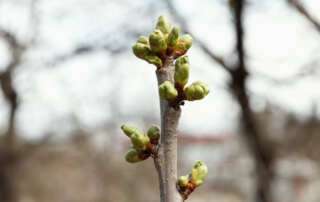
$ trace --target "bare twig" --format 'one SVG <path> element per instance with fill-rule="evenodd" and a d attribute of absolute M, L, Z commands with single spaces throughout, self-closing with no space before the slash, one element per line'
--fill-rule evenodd
<path fill-rule="evenodd" d="M 159 149 L 159 159 L 155 165 L 161 169 L 157 168 L 159 177 L 163 177 L 159 181 L 163 183 L 162 188 L 161 195 L 161 202 L 181 202 L 182 198 L 176 188 L 177 174 L 177 130 L 178 122 L 180 117 L 181 111 L 180 107 L 176 108 L 170 106 L 166 100 L 160 99 L 161 119 L 161 143 Z M 173 58 L 168 58 L 165 62 L 163 67 L 158 69 L 156 72 L 158 83 L 159 85 L 168 80 L 173 82 L 174 67 L 173 64 Z"/>
<path fill-rule="evenodd" d="M 5 135 L 6 139 L 6 146 L 12 149 L 15 147 L 16 141 L 15 127 L 14 125 L 15 121 L 14 121 L 18 105 L 17 98 L 17 94 L 15 89 L 13 85 L 12 75 L 16 67 L 20 64 L 24 48 L 17 40 L 15 36 L 9 32 L 4 30 L 0 29 L 0 37 L 4 39 L 7 43 L 11 54 L 11 61 L 6 67 L 4 72 L 0 73 L 0 80 L 2 91 L 5 97 L 9 104 L 10 108 L 8 128 Z"/>
<path fill-rule="evenodd" d="M 13 183 L 11 179 L 12 170 L 12 166 L 16 162 L 17 158 L 16 145 L 17 147 L 17 138 L 15 128 L 15 118 L 18 106 L 17 95 L 16 91 L 13 85 L 12 76 L 14 71 L 16 67 L 20 64 L 24 48 L 18 41 L 14 35 L 4 30 L 0 29 L 0 38 L 4 39 L 8 46 L 9 50 L 11 54 L 11 61 L 0 75 L 0 79 L 1 89 L 8 103 L 10 108 L 9 113 L 8 126 L 7 130 L 4 135 L 4 144 L 1 148 L 0 155 L 0 201 L 14 202 L 17 200 L 15 191 Z"/>
<path fill-rule="evenodd" d="M 246 86 L 248 75 L 246 64 L 244 42 L 244 36 L 243 17 L 244 13 L 245 1 L 243 0 L 236 0 L 234 5 L 233 12 L 235 21 L 234 26 L 236 34 L 236 47 L 238 59 L 238 63 L 236 67 L 233 71 L 231 75 L 232 79 L 230 85 L 231 90 L 236 99 L 240 105 L 241 111 L 243 135 L 245 139 L 250 151 L 254 158 L 256 166 L 257 181 L 256 201 L 263 202 L 271 202 L 270 193 L 270 185 L 272 178 L 271 166 L 272 160 L 272 154 L 269 147 L 265 141 L 261 139 L 261 135 L 258 130 L 255 122 L 253 113 L 250 104 L 249 97 L 247 93 Z"/>
<path fill-rule="evenodd" d="M 318 32 L 319 34 L 320 32 L 320 22 L 317 21 L 315 17 L 310 14 L 310 13 L 306 8 L 301 1 L 302 0 L 287 0 L 289 4 L 290 5 L 303 16 L 305 17 L 305 19 L 309 21 L 314 27 Z"/>
<path fill-rule="evenodd" d="M 175 19 L 185 31 L 191 35 L 192 35 L 194 42 L 201 48 L 204 53 L 216 63 L 220 65 L 222 67 L 228 72 L 231 73 L 231 65 L 228 65 L 226 61 L 224 59 L 209 48 L 206 43 L 203 42 L 195 36 L 196 35 L 192 33 L 190 28 L 189 28 L 188 24 L 184 18 L 182 17 L 174 6 L 172 1 L 170 0 L 164 0 L 166 4 L 168 9 Z"/>

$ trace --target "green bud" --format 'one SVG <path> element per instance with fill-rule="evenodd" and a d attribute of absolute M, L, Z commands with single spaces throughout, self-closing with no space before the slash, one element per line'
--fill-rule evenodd
<path fill-rule="evenodd" d="M 129 137 L 133 136 L 131 135 L 135 133 L 139 134 L 143 134 L 138 128 L 125 124 L 124 123 L 121 127 L 122 131 Z"/>
<path fill-rule="evenodd" d="M 192 37 L 188 34 L 186 34 L 184 35 L 178 39 L 178 40 L 174 47 L 174 52 L 176 56 L 180 56 L 186 53 L 188 50 L 192 45 Z"/>
<path fill-rule="evenodd" d="M 155 126 L 151 126 L 148 130 L 147 132 L 147 136 L 149 137 L 151 142 L 157 143 L 160 138 L 160 131 L 159 127 Z"/>
<path fill-rule="evenodd" d="M 186 87 L 184 90 L 185 96 L 186 96 L 186 100 L 192 101 L 197 100 L 199 100 L 203 98 L 207 95 L 208 95 L 209 91 L 208 85 L 200 81 L 198 81 L 191 84 L 191 85 Z"/>
<path fill-rule="evenodd" d="M 175 82 L 182 86 L 185 86 L 187 84 L 189 76 L 189 65 L 188 56 L 181 56 L 176 60 L 175 67 L 175 72 L 174 76 Z"/>
<path fill-rule="evenodd" d="M 130 163 L 134 163 L 142 161 L 143 159 L 140 158 L 139 155 L 138 151 L 135 149 L 131 148 L 126 154 L 125 157 L 126 161 Z"/>
<path fill-rule="evenodd" d="M 167 19 L 163 16 L 160 16 L 158 19 L 156 26 L 156 29 L 158 29 L 164 34 L 168 34 L 170 32 L 171 28 L 171 26 Z"/>
<path fill-rule="evenodd" d="M 149 46 L 145 44 L 138 42 L 136 43 L 132 46 L 133 53 L 134 53 L 136 57 L 143 59 L 147 56 L 146 55 L 150 54 L 151 51 L 150 50 Z"/>
<path fill-rule="evenodd" d="M 145 150 L 147 146 L 147 145 L 150 141 L 149 137 L 143 134 L 135 133 L 133 133 L 130 138 L 134 148 L 137 150 Z"/>
<path fill-rule="evenodd" d="M 207 176 L 208 172 L 208 168 L 207 167 L 203 161 L 197 161 L 193 167 L 192 170 L 191 176 L 191 180 L 196 186 L 200 186 L 204 181 L 206 176 Z"/>
<path fill-rule="evenodd" d="M 146 44 L 144 45 L 149 45 L 148 37 L 144 36 L 140 36 L 137 41 L 137 43 Z"/>
<path fill-rule="evenodd" d="M 162 83 L 159 87 L 159 93 L 161 98 L 164 99 L 171 101 L 169 100 L 174 100 L 178 95 L 178 93 L 176 89 L 175 88 L 173 83 L 169 81 L 166 81 Z"/>
<path fill-rule="evenodd" d="M 184 175 L 186 176 L 180 176 L 178 179 L 178 183 L 179 187 L 183 188 L 187 186 L 189 182 L 189 175 Z"/>
<path fill-rule="evenodd" d="M 167 43 L 169 47 L 174 47 L 176 44 L 179 38 L 179 33 L 180 31 L 178 27 L 174 27 L 171 31 L 168 36 Z"/>
<path fill-rule="evenodd" d="M 150 34 L 149 39 L 150 47 L 152 51 L 152 52 L 156 53 L 160 53 L 166 51 L 167 47 L 166 40 L 164 34 L 158 29 L 156 29 Z"/>
<path fill-rule="evenodd" d="M 150 54 L 144 56 L 146 57 L 142 58 L 148 62 L 148 63 L 153 64 L 158 67 L 161 67 L 162 65 L 162 61 L 159 57 L 154 54 L 150 53 Z"/>

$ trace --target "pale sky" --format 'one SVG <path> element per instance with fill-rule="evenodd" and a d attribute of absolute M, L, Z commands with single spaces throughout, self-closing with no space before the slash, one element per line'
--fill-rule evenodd
<path fill-rule="evenodd" d="M 134 1 L 126 0 L 117 1 L 97 0 L 68 0 L 60 1 L 40 0 L 36 8 L 39 16 L 38 29 L 34 30 L 30 29 L 30 0 L 7 0 L 0 3 L 0 25 L 13 30 L 24 41 L 29 41 L 32 34 L 37 33 L 36 43 L 26 54 L 22 63 L 15 75 L 15 83 L 21 97 L 21 106 L 17 118 L 19 130 L 26 136 L 34 138 L 51 131 L 58 132 L 67 131 L 75 125 L 70 124 L 74 120 L 84 127 L 91 128 L 100 127 L 114 118 L 111 113 L 118 107 L 117 113 L 121 113 L 121 122 L 128 122 L 142 125 L 141 115 L 157 118 L 159 109 L 154 67 L 134 57 L 130 49 L 134 39 L 129 39 L 124 28 L 147 35 L 151 30 L 158 15 L 168 14 L 163 5 L 155 0 Z M 320 36 L 307 21 L 293 10 L 288 8 L 284 1 L 274 0 L 251 0 L 247 11 L 246 22 L 246 47 L 248 51 L 248 64 L 251 72 L 266 75 L 278 79 L 285 78 L 296 73 L 310 61 L 320 57 Z M 238 108 L 225 88 L 229 77 L 221 67 L 211 62 L 195 44 L 188 53 L 191 65 L 191 81 L 202 80 L 209 84 L 211 93 L 203 100 L 186 104 L 183 108 L 180 129 L 195 134 L 208 133 L 217 134 L 234 132 L 236 128 Z M 188 21 L 195 35 L 206 43 L 219 54 L 226 56 L 232 54 L 234 41 L 228 8 L 219 0 L 215 1 L 209 0 L 194 1 L 188 0 L 175 0 L 175 4 Z M 264 78 L 252 76 L 248 86 L 253 96 L 256 109 L 263 107 L 266 101 L 273 103 L 288 111 L 304 116 L 309 115 L 313 103 L 320 104 L 320 74 L 302 79 L 289 85 L 275 85 Z M 116 56 L 100 51 L 78 57 L 56 66 L 47 66 L 56 57 L 68 53 L 81 44 L 94 43 L 128 47 L 126 51 Z M 320 0 L 306 0 L 305 4 L 320 21 Z M 0 96 L 0 128 L 4 128 L 7 116 L 7 108 L 2 96 Z M 4 44 L 0 40 L 0 69 L 9 61 Z M 111 92 L 116 93 L 114 99 L 110 98 Z M 111 100 L 118 100 L 111 105 L 107 104 Z"/>

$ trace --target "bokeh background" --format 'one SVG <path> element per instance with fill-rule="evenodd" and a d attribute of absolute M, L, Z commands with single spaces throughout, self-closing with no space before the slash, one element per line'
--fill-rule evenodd
<path fill-rule="evenodd" d="M 226 202 L 254 201 L 260 183 L 271 202 L 320 202 L 320 177 L 319 173 L 320 141 L 320 0 L 247 0 L 242 19 L 244 31 L 245 63 L 246 75 L 242 86 L 237 86 L 236 77 L 230 70 L 237 69 L 239 61 L 235 25 L 237 21 L 233 14 L 235 0 L 143 0 L 139 1 L 125 0 L 1 0 L 0 8 L 0 202 L 158 202 L 158 184 L 155 170 L 151 160 L 132 165 L 124 162 L 124 155 L 129 145 L 127 138 L 121 134 L 119 127 L 122 123 L 130 123 L 146 130 L 150 125 L 159 123 L 159 106 L 155 68 L 134 56 L 130 49 L 138 36 L 150 34 L 159 15 L 165 15 L 175 24 L 194 37 L 194 44 L 188 53 L 191 65 L 191 81 L 204 80 L 210 87 L 211 93 L 203 101 L 188 103 L 184 105 L 179 127 L 179 174 L 186 174 L 195 160 L 203 159 L 209 167 L 208 181 L 191 196 L 189 202 L 213 201 Z M 236 89 L 244 92 L 247 103 L 237 97 Z M 258 180 L 260 163 L 266 177 Z"/>

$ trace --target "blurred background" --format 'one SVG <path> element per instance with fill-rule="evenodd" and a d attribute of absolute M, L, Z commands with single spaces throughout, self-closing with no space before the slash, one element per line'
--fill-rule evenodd
<path fill-rule="evenodd" d="M 0 202 L 159 202 L 157 176 L 151 160 L 132 165 L 125 162 L 124 155 L 129 146 L 128 140 L 119 130 L 120 124 L 129 123 L 146 130 L 150 125 L 159 123 L 159 109 L 155 68 L 134 56 L 131 51 L 131 47 L 139 35 L 149 35 L 159 15 L 165 15 L 185 32 L 194 36 L 194 44 L 188 54 L 191 65 L 191 81 L 202 80 L 209 84 L 211 93 L 201 102 L 189 102 L 184 106 L 179 128 L 179 175 L 187 174 L 195 160 L 204 160 L 210 169 L 207 182 L 193 193 L 188 201 L 193 202 L 249 202 L 253 201 L 270 202 L 320 202 L 320 109 L 320 0 L 246 0 L 241 17 L 235 14 L 237 0 L 140 0 L 66 0 L 62 1 L 42 0 L 1 0 L 0 8 Z M 244 37 L 239 33 L 239 26 L 244 30 Z"/>

